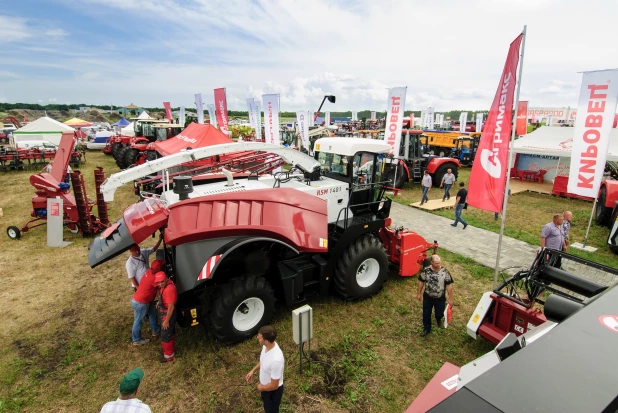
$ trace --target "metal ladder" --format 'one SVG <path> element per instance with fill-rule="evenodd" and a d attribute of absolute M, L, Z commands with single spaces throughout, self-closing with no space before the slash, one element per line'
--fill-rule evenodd
<path fill-rule="evenodd" d="M 71 178 L 76 206 L 78 213 L 79 227 L 83 236 L 87 236 L 93 234 L 93 225 L 91 219 L 90 208 L 88 204 L 83 176 L 80 171 L 71 172 Z"/>
<path fill-rule="evenodd" d="M 101 186 L 105 179 L 104 171 L 102 167 L 98 167 L 94 172 L 95 183 L 96 199 L 99 221 L 105 225 L 109 225 L 109 221 L 108 214 L 107 204 L 104 200 L 103 194 L 101 192 Z"/>

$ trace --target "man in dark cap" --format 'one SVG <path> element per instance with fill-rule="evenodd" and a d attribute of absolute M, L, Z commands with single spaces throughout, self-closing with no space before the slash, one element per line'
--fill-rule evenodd
<path fill-rule="evenodd" d="M 119 390 L 120 395 L 117 400 L 105 404 L 99 413 L 118 413 L 122 412 L 143 413 L 151 413 L 150 407 L 135 397 L 144 375 L 143 369 L 137 368 L 125 375 L 120 383 Z"/>

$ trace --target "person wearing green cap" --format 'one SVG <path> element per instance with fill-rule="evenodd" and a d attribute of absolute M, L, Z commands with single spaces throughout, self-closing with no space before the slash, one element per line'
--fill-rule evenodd
<path fill-rule="evenodd" d="M 117 400 L 105 404 L 99 413 L 151 413 L 150 407 L 135 397 L 144 375 L 143 369 L 137 368 L 125 375 L 120 383 L 119 390 L 120 395 Z"/>

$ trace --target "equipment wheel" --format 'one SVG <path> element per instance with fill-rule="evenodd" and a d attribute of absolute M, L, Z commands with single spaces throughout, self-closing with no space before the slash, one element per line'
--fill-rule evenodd
<path fill-rule="evenodd" d="M 15 226 L 9 226 L 7 229 L 7 234 L 9 237 L 10 238 L 16 240 L 21 238 L 21 231 Z"/>
<path fill-rule="evenodd" d="M 398 164 L 396 168 L 392 165 L 388 174 L 388 178 L 392 182 L 392 186 L 399 189 L 403 188 L 406 180 L 406 174 L 403 165 Z M 396 172 L 396 177 L 395 175 Z"/>
<path fill-rule="evenodd" d="M 432 178 L 434 187 L 439 187 L 441 183 L 443 177 L 447 172 L 448 168 L 452 169 L 452 173 L 454 174 L 457 179 L 458 175 L 458 168 L 456 164 L 449 162 L 447 162 L 438 167 Z M 453 189 L 455 187 L 456 181 L 453 185 Z"/>
<path fill-rule="evenodd" d="M 117 154 L 116 161 L 117 164 L 120 169 L 126 169 L 129 165 L 125 165 L 125 160 L 126 152 L 131 150 L 132 149 L 127 146 L 123 146 L 118 152 Z"/>
<path fill-rule="evenodd" d="M 146 161 L 152 161 L 157 159 L 157 155 L 156 151 L 147 151 L 146 156 Z"/>
<path fill-rule="evenodd" d="M 128 150 L 124 152 L 124 168 L 127 168 L 134 164 L 137 160 L 139 155 L 139 151 L 136 149 L 129 148 Z"/>
<path fill-rule="evenodd" d="M 337 265 L 334 277 L 334 286 L 337 292 L 344 298 L 348 300 L 354 300 L 367 298 L 377 293 L 382 287 L 386 279 L 388 264 L 388 259 L 383 245 L 379 239 L 373 235 L 369 234 L 360 237 L 349 245 L 348 249 L 342 255 Z"/>
<path fill-rule="evenodd" d="M 612 212 L 612 209 L 605 206 L 607 194 L 606 193 L 606 187 L 602 187 L 599 195 L 596 207 L 595 216 L 595 220 L 597 224 L 602 225 L 607 225 Z"/>
<path fill-rule="evenodd" d="M 244 276 L 222 286 L 211 308 L 208 318 L 210 329 L 216 338 L 228 343 L 235 343 L 253 337 L 261 326 L 265 325 L 271 320 L 274 310 L 274 292 L 267 280 L 260 276 Z"/>
<path fill-rule="evenodd" d="M 68 229 L 71 233 L 76 234 L 79 232 L 79 228 L 78 228 L 77 224 L 73 223 L 69 223 L 67 226 Z"/>
<path fill-rule="evenodd" d="M 114 158 L 115 159 L 116 159 L 119 151 L 122 147 L 123 146 L 121 143 L 117 142 L 113 144 L 111 153 Z"/>

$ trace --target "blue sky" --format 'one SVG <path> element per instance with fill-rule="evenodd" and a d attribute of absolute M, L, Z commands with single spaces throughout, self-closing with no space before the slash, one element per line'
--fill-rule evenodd
<path fill-rule="evenodd" d="M 510 42 L 528 25 L 521 98 L 534 106 L 576 106 L 582 70 L 618 68 L 614 23 L 618 12 L 618 0 L 601 0 L 585 3 L 567 0 L 472 0 L 465 2 L 439 0 L 431 2 L 411 0 L 352 1 L 314 0 L 310 2 L 275 0 L 66 0 L 14 2 L 0 12 L 0 47 L 3 51 L 0 69 L 0 101 L 38 103 L 80 103 L 157 106 L 167 99 L 175 106 L 193 106 L 193 94 L 202 93 L 206 103 L 212 102 L 212 89 L 226 86 L 230 109 L 245 109 L 244 99 L 267 93 L 280 93 L 283 110 L 316 109 L 325 93 L 338 95 L 332 110 L 385 109 L 388 87 L 408 86 L 406 109 L 421 110 L 433 105 L 437 111 L 456 109 L 487 109 L 494 95 Z"/>

